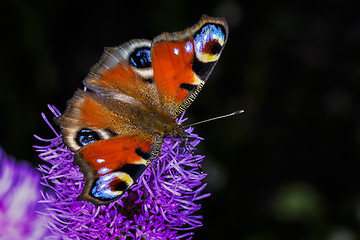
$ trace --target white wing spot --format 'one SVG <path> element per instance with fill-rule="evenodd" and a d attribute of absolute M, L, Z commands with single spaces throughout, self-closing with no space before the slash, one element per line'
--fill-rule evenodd
<path fill-rule="evenodd" d="M 103 159 L 98 159 L 96 160 L 98 163 L 102 163 L 106 161 Z"/>
<path fill-rule="evenodd" d="M 110 169 L 106 167 L 102 167 L 104 168 L 99 169 L 98 172 L 99 175 L 102 175 L 107 173 L 110 172 Z"/>
<path fill-rule="evenodd" d="M 188 41 L 185 46 L 185 49 L 187 53 L 192 53 L 193 51 L 193 46 L 191 42 L 189 41 Z"/>

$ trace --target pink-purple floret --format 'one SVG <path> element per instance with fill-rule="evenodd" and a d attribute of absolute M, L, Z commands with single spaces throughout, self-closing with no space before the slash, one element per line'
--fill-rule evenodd
<path fill-rule="evenodd" d="M 40 179 L 40 174 L 28 163 L 24 161 L 19 161 L 5 153 L 0 146 L 0 232 L 0 240 L 11 240 L 30 239 L 34 240 L 47 239 L 59 239 L 59 237 L 51 233 L 44 225 L 46 221 L 45 217 L 38 213 L 39 211 L 43 211 L 44 207 L 37 202 L 41 199 L 40 191 L 41 187 L 39 183 Z"/>

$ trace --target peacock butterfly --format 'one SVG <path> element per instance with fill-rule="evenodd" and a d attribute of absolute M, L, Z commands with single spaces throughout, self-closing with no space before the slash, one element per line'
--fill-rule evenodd
<path fill-rule="evenodd" d="M 74 154 L 74 164 L 78 165 L 84 176 L 85 186 L 78 200 L 85 200 L 91 202 L 95 205 L 102 205 L 116 200 L 135 182 L 150 163 L 158 155 L 164 137 L 184 135 L 184 128 L 174 120 L 193 102 L 212 71 L 225 45 L 228 34 L 228 27 L 225 19 L 202 16 L 199 22 L 184 31 L 171 33 L 164 33 L 156 37 L 153 41 L 142 39 L 131 40 L 117 47 L 107 48 L 98 63 L 94 65 L 84 82 L 87 91 L 77 90 L 72 98 L 68 101 L 65 113 L 55 120 L 61 127 L 64 142 Z"/>

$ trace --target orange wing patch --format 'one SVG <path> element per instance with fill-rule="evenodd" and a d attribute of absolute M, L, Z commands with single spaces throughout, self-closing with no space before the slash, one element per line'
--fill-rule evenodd
<path fill-rule="evenodd" d="M 117 121 L 121 120 L 120 119 L 116 113 L 112 111 L 105 107 L 104 107 L 103 103 L 99 102 L 94 99 L 95 96 L 93 94 L 79 90 L 79 94 L 81 92 L 84 96 L 83 102 L 80 108 L 81 108 L 80 114 L 81 112 L 80 120 L 84 123 L 82 127 L 104 128 L 110 126 L 111 122 Z M 102 117 L 106 115 L 106 118 Z"/>
<path fill-rule="evenodd" d="M 198 85 L 202 80 L 198 79 L 192 70 L 192 65 L 194 57 L 194 52 L 193 39 L 184 41 L 162 41 L 155 44 L 152 50 L 152 65 L 158 92 L 160 96 L 160 101 L 169 106 L 169 109 L 173 109 L 183 101 L 189 94 L 189 86 L 194 85 Z M 183 88 L 180 86 L 186 86 Z"/>
<path fill-rule="evenodd" d="M 126 136 L 119 136 L 104 140 L 95 142 L 93 144 L 85 146 L 80 152 L 82 159 L 88 164 L 90 168 L 94 173 L 94 177 L 99 177 L 111 172 L 115 171 L 120 168 L 127 164 L 140 164 L 147 165 L 147 161 L 150 157 L 154 141 L 145 140 L 145 139 L 138 136 L 124 135 Z M 139 154 L 143 151 L 143 155 Z"/>
<path fill-rule="evenodd" d="M 136 75 L 135 74 L 127 63 L 122 62 L 121 65 L 117 65 L 112 69 L 104 73 L 100 79 L 98 80 L 98 84 L 109 87 L 110 88 L 120 89 L 125 92 L 129 93 L 130 89 L 131 91 L 132 84 L 134 84 L 134 80 L 136 79 Z"/>

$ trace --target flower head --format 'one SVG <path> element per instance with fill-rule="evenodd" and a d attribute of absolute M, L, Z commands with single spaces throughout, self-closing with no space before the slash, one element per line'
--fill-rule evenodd
<path fill-rule="evenodd" d="M 5 240 L 21 240 L 25 239 L 38 240 L 43 239 L 46 235 L 50 234 L 48 230 L 45 226 L 45 217 L 36 212 L 39 211 L 44 207 L 37 202 L 41 199 L 40 188 L 40 175 L 30 165 L 25 162 L 19 162 L 12 158 L 6 155 L 4 151 L 0 147 L 0 232 L 0 239 Z M 53 239 L 57 238 L 55 235 Z"/>
<path fill-rule="evenodd" d="M 47 206 L 47 214 L 56 221 L 49 225 L 52 231 L 62 235 L 63 239 L 170 239 L 191 238 L 192 232 L 180 230 L 189 230 L 202 226 L 201 216 L 193 214 L 202 206 L 196 201 L 211 194 L 200 194 L 206 185 L 200 182 L 206 175 L 199 170 L 201 161 L 205 157 L 198 155 L 193 155 L 194 148 L 203 139 L 192 133 L 192 129 L 187 129 L 188 137 L 191 141 L 186 140 L 184 147 L 182 139 L 165 138 L 163 143 L 161 153 L 151 164 L 133 186 L 118 200 L 110 204 L 97 207 L 90 203 L 76 200 L 84 185 L 83 176 L 78 167 L 73 165 L 73 154 L 64 144 L 61 137 L 43 114 L 44 119 L 57 136 L 48 140 L 37 137 L 39 140 L 47 142 L 48 146 L 35 146 L 36 150 L 40 152 L 39 157 L 51 165 L 40 165 L 39 170 L 43 173 L 42 184 L 52 188 L 56 194 L 56 199 L 46 194 L 42 202 Z M 59 110 L 52 106 L 48 106 L 56 117 L 60 116 Z"/>

